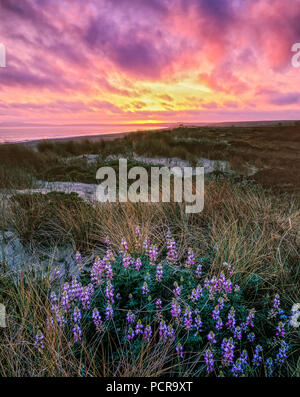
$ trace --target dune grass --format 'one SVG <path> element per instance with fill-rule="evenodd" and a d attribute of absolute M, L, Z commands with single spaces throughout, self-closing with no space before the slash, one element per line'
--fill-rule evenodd
<path fill-rule="evenodd" d="M 284 306 L 288 308 L 300 301 L 300 260 L 299 245 L 300 207 L 298 191 L 297 135 L 299 127 L 285 127 L 290 134 L 280 134 L 279 128 L 262 127 L 243 130 L 243 136 L 238 136 L 233 128 L 201 129 L 183 129 L 136 134 L 109 142 L 58 143 L 44 142 L 34 149 L 19 145 L 0 145 L 0 188 L 21 189 L 34 187 L 37 180 L 69 180 L 93 183 L 96 168 L 111 154 L 136 153 L 142 155 L 186 158 L 191 161 L 193 156 L 236 161 L 238 166 L 248 161 L 257 166 L 268 165 L 269 176 L 263 169 L 259 182 L 274 189 L 266 189 L 246 178 L 217 173 L 205 178 L 205 205 L 202 213 L 186 215 L 183 204 L 171 203 L 134 204 L 125 203 L 89 205 L 74 195 L 55 193 L 44 196 L 37 194 L 13 197 L 2 210 L 0 225 L 2 231 L 13 230 L 24 245 L 43 246 L 71 245 L 83 255 L 103 256 L 106 251 L 106 239 L 108 235 L 113 251 L 118 252 L 122 238 L 126 239 L 130 253 L 136 250 L 136 225 L 140 227 L 140 240 L 148 238 L 159 247 L 159 256 L 165 251 L 167 237 L 170 231 L 175 240 L 178 252 L 178 267 L 183 266 L 189 248 L 202 260 L 208 278 L 220 275 L 225 261 L 232 265 L 232 276 L 247 297 L 247 304 L 260 308 L 264 301 L 279 293 Z M 31 270 L 25 265 L 20 275 L 13 274 L 3 262 L 0 266 L 0 300 L 7 308 L 7 328 L 0 329 L 0 375 L 5 376 L 143 376 L 184 375 L 174 357 L 174 346 L 151 344 L 134 351 L 116 338 L 104 339 L 100 336 L 83 340 L 80 345 L 74 345 L 67 333 L 58 326 L 47 328 L 46 320 L 51 314 L 49 296 L 51 290 L 59 288 L 56 281 L 36 266 Z M 282 376 L 300 376 L 299 343 L 299 329 L 291 334 L 291 357 L 285 365 Z M 34 337 L 39 329 L 43 329 L 46 345 L 42 355 L 36 350 Z M 84 160 L 73 158 L 87 153 L 100 155 L 99 163 L 89 166 Z M 184 370 L 194 375 L 197 359 L 193 358 Z M 273 166 L 281 170 L 278 186 Z M 71 281 L 67 278 L 59 283 Z"/>
<path fill-rule="evenodd" d="M 300 189 L 299 183 L 300 165 L 299 159 L 300 147 L 299 135 L 300 131 L 299 122 L 294 125 L 278 125 L 254 127 L 179 127 L 172 130 L 163 130 L 131 133 L 122 138 L 112 140 L 78 141 L 46 141 L 38 143 L 36 148 L 26 145 L 0 145 L 0 168 L 14 167 L 14 171 L 11 175 L 0 173 L 0 187 L 5 187 L 5 184 L 16 186 L 31 185 L 28 175 L 35 179 L 68 180 L 90 183 L 95 182 L 95 167 L 77 157 L 89 154 L 99 155 L 98 166 L 103 165 L 107 157 L 113 155 L 130 158 L 135 154 L 146 157 L 178 158 L 188 161 L 192 164 L 196 164 L 198 158 L 202 157 L 214 160 L 224 160 L 229 162 L 232 169 L 241 174 L 250 166 L 255 167 L 260 171 L 252 178 L 263 186 L 279 190 L 299 193 Z M 18 177 L 24 173 L 23 181 Z M 66 164 L 68 157 L 70 161 Z"/>
<path fill-rule="evenodd" d="M 76 194 L 52 193 L 44 196 L 39 194 L 16 196 L 12 198 L 12 202 L 3 215 L 2 226 L 8 230 L 14 230 L 23 242 L 39 244 L 43 242 L 48 244 L 69 243 L 83 252 L 101 249 L 108 234 L 114 246 L 118 245 L 122 236 L 130 243 L 134 235 L 133 231 L 136 224 L 142 225 L 141 235 L 152 237 L 159 245 L 164 241 L 166 231 L 171 230 L 179 245 L 179 252 L 184 251 L 190 246 L 198 253 L 204 253 L 216 244 L 218 245 L 218 253 L 212 266 L 217 268 L 225 259 L 235 263 L 238 271 L 246 279 L 255 272 L 267 279 L 271 286 L 273 278 L 283 280 L 290 277 L 293 285 L 297 279 L 292 276 L 298 275 L 299 255 L 297 244 L 300 216 L 299 200 L 288 195 L 278 197 L 258 186 L 238 184 L 233 180 L 212 176 L 206 179 L 204 211 L 198 214 L 185 214 L 184 204 L 172 203 L 124 203 L 115 204 L 111 203 L 91 205 L 76 197 Z"/>
<path fill-rule="evenodd" d="M 300 218 L 299 202 L 288 196 L 283 200 L 255 185 L 244 187 L 222 179 L 213 177 L 206 183 L 205 208 L 202 213 L 186 216 L 183 205 L 174 203 L 140 204 L 127 203 L 92 206 L 73 199 L 69 201 L 64 195 L 54 194 L 52 198 L 56 204 L 36 196 L 16 200 L 6 213 L 3 226 L 12 229 L 26 242 L 44 243 L 46 238 L 48 244 L 69 243 L 81 251 L 83 255 L 93 252 L 97 255 L 103 255 L 105 251 L 105 240 L 108 235 L 113 249 L 118 251 L 122 237 L 127 239 L 129 250 L 134 250 L 136 225 L 140 225 L 141 240 L 147 237 L 161 248 L 165 247 L 166 236 L 170 230 L 177 243 L 179 263 L 183 263 L 187 249 L 191 247 L 197 257 L 205 258 L 213 253 L 213 259 L 206 270 L 209 277 L 220 274 L 224 260 L 233 265 L 233 275 L 243 290 L 248 293 L 250 305 L 259 302 L 265 294 L 270 297 L 279 292 L 282 300 L 288 306 L 300 301 L 299 251 L 296 241 Z M 1 330 L 0 357 L 0 373 L 5 376 L 156 376 L 166 374 L 178 374 L 177 370 L 168 347 L 161 348 L 148 346 L 137 355 L 121 345 L 110 347 L 100 339 L 93 340 L 92 345 L 83 344 L 75 348 L 65 334 L 57 328 L 46 331 L 47 351 L 42 357 L 34 347 L 34 336 L 36 331 L 49 315 L 49 293 L 53 282 L 48 275 L 36 274 L 27 270 L 16 279 L 11 277 L 3 264 L 1 275 L 1 300 L 7 307 L 8 327 Z M 290 376 L 299 376 L 299 363 L 295 359 L 286 367 Z M 109 352 L 116 349 L 119 353 L 118 360 L 114 360 Z M 99 367 L 99 355 L 95 356 L 95 348 L 100 355 L 103 366 Z M 296 342 L 293 348 L 296 357 L 299 346 Z M 44 215 L 52 211 L 51 218 Z"/>

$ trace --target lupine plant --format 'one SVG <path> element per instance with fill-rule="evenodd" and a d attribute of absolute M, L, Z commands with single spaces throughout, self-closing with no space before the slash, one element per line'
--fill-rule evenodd
<path fill-rule="evenodd" d="M 231 264 L 225 262 L 219 274 L 208 277 L 209 259 L 197 258 L 192 250 L 188 249 L 185 258 L 179 260 L 175 239 L 168 234 L 166 244 L 166 250 L 160 249 L 147 238 L 143 244 L 143 252 L 129 252 L 126 240 L 122 239 L 119 249 L 114 253 L 108 238 L 106 253 L 102 259 L 97 258 L 92 265 L 90 271 L 81 271 L 80 275 L 50 293 L 49 298 L 52 315 L 46 319 L 47 327 L 55 327 L 64 329 L 75 349 L 78 344 L 91 341 L 98 337 L 103 341 L 119 340 L 124 348 L 137 352 L 145 347 L 168 348 L 168 353 L 175 367 L 195 376 L 274 376 L 284 373 L 284 367 L 291 347 L 289 339 L 291 328 L 290 316 L 281 307 L 279 294 L 270 299 L 267 306 L 267 296 L 259 307 L 248 307 L 247 300 L 233 275 Z M 37 329 L 34 343 L 39 354 L 43 354 L 48 345 L 42 329 Z M 113 355 L 118 353 L 111 348 L 107 354 Z M 77 252 L 77 261 L 82 264 L 81 256 Z"/>

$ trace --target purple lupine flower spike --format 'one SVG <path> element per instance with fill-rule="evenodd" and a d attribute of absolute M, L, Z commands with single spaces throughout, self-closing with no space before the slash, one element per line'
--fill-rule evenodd
<path fill-rule="evenodd" d="M 97 308 L 94 308 L 92 315 L 92 318 L 95 326 L 98 331 L 101 330 L 102 326 L 102 319 L 100 314 Z"/>
<path fill-rule="evenodd" d="M 82 317 L 80 309 L 77 306 L 74 308 L 73 317 L 75 323 L 79 323 Z"/>
<path fill-rule="evenodd" d="M 135 328 L 135 334 L 138 335 L 143 333 L 143 323 L 142 325 L 141 320 L 138 320 L 138 321 Z"/>
<path fill-rule="evenodd" d="M 142 290 L 142 294 L 144 295 L 148 295 L 150 291 L 148 285 L 146 281 L 143 283 Z"/>
<path fill-rule="evenodd" d="M 188 306 L 185 311 L 184 314 L 184 327 L 188 330 L 190 330 L 192 327 L 193 322 L 192 317 L 192 313 L 190 307 Z"/>
<path fill-rule="evenodd" d="M 205 352 L 204 358 L 206 365 L 208 374 L 209 373 L 213 371 L 214 363 L 214 357 L 213 352 L 209 349 L 208 348 Z"/>
<path fill-rule="evenodd" d="M 208 342 L 215 343 L 217 342 L 215 338 L 215 335 L 213 331 L 210 331 L 208 335 L 207 336 L 208 339 L 210 341 Z"/>
<path fill-rule="evenodd" d="M 110 302 L 108 302 L 106 308 L 106 310 L 105 315 L 107 320 L 111 320 L 113 318 L 114 314 L 112 306 Z"/>
<path fill-rule="evenodd" d="M 136 318 L 136 315 L 133 313 L 132 312 L 130 309 L 127 313 L 126 318 L 127 322 L 130 323 L 134 323 Z"/>
<path fill-rule="evenodd" d="M 183 351 L 183 347 L 179 342 L 176 347 L 176 351 L 180 358 L 182 359 L 184 358 Z"/>
<path fill-rule="evenodd" d="M 151 265 L 155 265 L 156 259 L 157 261 L 158 253 L 158 249 L 156 245 L 151 245 L 148 251 L 149 259 L 150 259 L 150 263 Z"/>
<path fill-rule="evenodd" d="M 81 341 L 82 337 L 82 333 L 81 329 L 77 323 L 74 326 L 73 331 L 72 329 L 73 333 L 74 342 L 78 342 Z"/>
<path fill-rule="evenodd" d="M 169 263 L 173 263 L 177 261 L 178 257 L 177 249 L 175 240 L 174 239 L 174 238 L 169 235 L 167 237 L 167 248 L 168 252 L 167 254 L 167 258 L 166 258 Z"/>
<path fill-rule="evenodd" d="M 188 257 L 186 262 L 185 267 L 190 268 L 193 266 L 194 266 L 195 262 L 195 256 L 193 251 L 190 247 L 188 250 Z"/>
<path fill-rule="evenodd" d="M 135 332 L 132 327 L 129 327 L 129 329 L 127 333 L 126 338 L 129 340 L 133 339 L 135 335 Z"/>
<path fill-rule="evenodd" d="M 150 341 L 152 334 L 152 329 L 150 325 L 147 325 L 144 329 L 144 339 L 148 342 Z"/>
<path fill-rule="evenodd" d="M 141 268 L 142 264 L 142 262 L 140 258 L 139 258 L 137 258 L 135 262 L 135 267 L 138 272 Z"/>
<path fill-rule="evenodd" d="M 35 348 L 39 351 L 40 354 L 43 351 L 44 347 L 44 336 L 40 329 L 35 336 L 35 345 L 34 343 Z"/>
<path fill-rule="evenodd" d="M 262 346 L 261 345 L 257 345 L 255 348 L 254 352 L 253 361 L 252 359 L 253 366 L 260 366 L 261 362 L 262 362 L 262 358 L 261 354 L 263 350 Z"/>
<path fill-rule="evenodd" d="M 285 337 L 285 328 L 283 322 L 280 322 L 277 327 L 276 330 L 276 336 L 283 338 Z"/>
<path fill-rule="evenodd" d="M 163 273 L 163 267 L 161 263 L 159 263 L 156 268 L 156 280 L 157 282 L 161 282 L 162 281 Z"/>

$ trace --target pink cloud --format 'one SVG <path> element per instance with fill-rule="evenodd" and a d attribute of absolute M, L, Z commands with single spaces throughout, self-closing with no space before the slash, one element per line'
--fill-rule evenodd
<path fill-rule="evenodd" d="M 198 116 L 200 122 L 205 117 L 247 117 L 247 110 L 252 118 L 254 106 L 269 116 L 283 107 L 292 112 L 299 108 L 297 87 L 300 87 L 300 71 L 291 67 L 291 47 L 294 42 L 300 42 L 300 0 L 289 2 L 278 0 L 88 0 L 84 2 L 76 0 L 25 0 L 18 2 L 11 0 L 2 0 L 0 6 L 1 17 L 0 36 L 7 48 L 8 67 L 0 71 L 0 87 L 3 110 L 17 118 L 32 117 L 40 110 L 41 119 L 51 112 L 63 115 L 73 112 L 84 118 L 86 113 L 95 113 L 101 122 L 101 116 L 114 121 L 117 116 L 126 121 L 145 117 L 179 119 L 182 115 L 182 104 L 188 104 L 184 112 L 191 120 Z M 178 91 L 172 86 L 185 81 L 195 85 L 192 93 Z M 164 107 L 162 112 L 143 111 L 151 101 Z M 192 107 L 191 96 L 197 96 L 194 102 L 207 112 L 196 112 Z M 164 85 L 163 92 L 158 93 L 155 84 Z M 210 89 L 209 93 L 203 94 L 203 85 Z M 15 95 L 21 99 L 16 104 Z"/>

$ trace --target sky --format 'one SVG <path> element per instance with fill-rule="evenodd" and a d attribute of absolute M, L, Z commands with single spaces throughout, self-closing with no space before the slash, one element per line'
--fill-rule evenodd
<path fill-rule="evenodd" d="M 21 125 L 25 123 L 84 124 L 98 124 L 178 122 L 188 123 L 226 121 L 300 119 L 300 68 L 293 67 L 291 61 L 293 54 L 291 50 L 294 43 L 300 42 L 300 0 L 76 0 L 0 0 L 0 42 L 6 47 L 6 68 L 0 68 L 0 125 Z"/>

